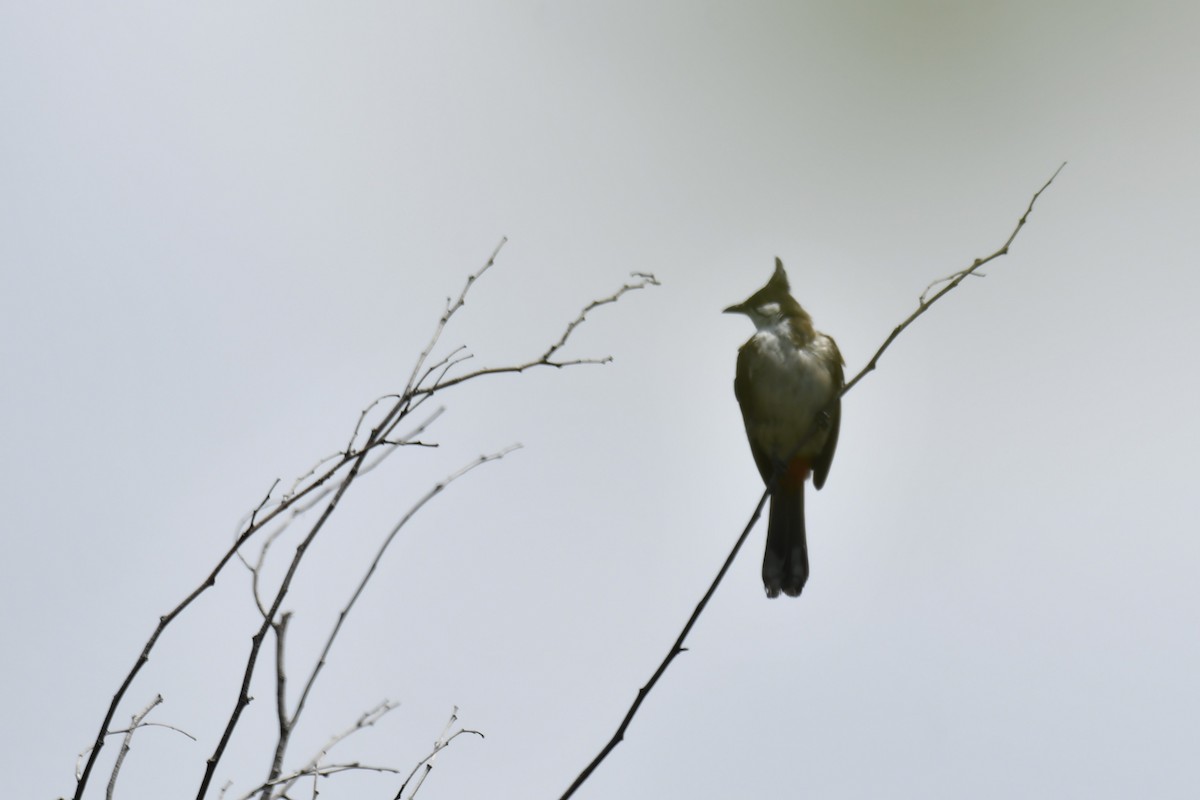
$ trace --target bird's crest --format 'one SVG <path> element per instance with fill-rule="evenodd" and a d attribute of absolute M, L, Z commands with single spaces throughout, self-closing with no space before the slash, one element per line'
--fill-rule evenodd
<path fill-rule="evenodd" d="M 775 269 L 773 274 L 766 287 L 778 289 L 790 294 L 790 285 L 780 257 L 775 257 Z"/>

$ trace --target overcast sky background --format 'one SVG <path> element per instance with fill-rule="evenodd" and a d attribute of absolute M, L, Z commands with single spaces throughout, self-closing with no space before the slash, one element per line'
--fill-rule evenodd
<path fill-rule="evenodd" d="M 580 798 L 1196 797 L 1200 724 L 1200 549 L 1196 521 L 1198 283 L 1200 7 L 1190 3 L 608 2 L 6 3 L 0 6 L 0 353 L 5 557 L 0 562 L 5 698 L 0 753 L 6 796 L 43 799 L 73 792 L 72 767 L 157 620 L 198 584 L 275 477 L 287 482 L 344 444 L 363 405 L 401 387 L 445 303 L 506 235 L 510 240 L 442 341 L 469 346 L 480 366 L 536 357 L 588 300 L 611 293 L 634 271 L 653 272 L 664 283 L 592 313 L 565 355 L 615 357 L 610 365 L 494 378 L 454 389 L 427 438 L 441 447 L 402 451 L 355 487 L 296 577 L 290 671 L 302 675 L 382 537 L 423 491 L 471 458 L 519 441 L 525 448 L 454 483 L 405 528 L 345 627 L 291 748 L 291 767 L 386 696 L 403 704 L 375 727 L 340 744 L 335 758 L 409 767 L 427 752 L 451 710 L 488 738 L 455 740 L 421 791 L 421 798 L 557 797 L 610 736 L 737 538 L 761 491 L 732 391 L 735 352 L 752 328 L 718 311 L 759 289 L 782 256 L 796 295 L 857 371 L 929 283 L 998 248 L 1038 187 L 1067 159 L 1010 253 L 932 308 L 845 400 L 840 447 L 826 488 L 808 499 L 812 576 L 801 600 L 766 601 L 760 583 L 763 528 L 756 531 L 673 666 Z M 139 733 L 122 773 L 118 797 L 192 797 L 233 702 L 255 620 L 245 570 L 235 564 L 164 636 L 115 719 L 119 725 L 161 691 L 152 719 L 185 728 L 198 743 L 161 728 Z M 253 701 L 216 776 L 235 798 L 266 775 L 273 738 L 271 672 L 260 668 Z M 391 797 L 396 781 L 371 774 L 326 780 L 321 798 Z M 119 742 L 110 739 L 88 795 L 99 798 Z"/>

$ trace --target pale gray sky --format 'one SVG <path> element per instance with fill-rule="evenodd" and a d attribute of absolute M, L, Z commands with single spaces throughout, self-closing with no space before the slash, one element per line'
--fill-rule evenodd
<path fill-rule="evenodd" d="M 505 234 L 511 239 L 444 340 L 469 346 L 482 366 L 539 354 L 583 304 L 647 270 L 664 284 L 594 313 L 567 354 L 615 356 L 611 365 L 493 379 L 457 390 L 428 437 L 442 446 L 402 453 L 359 485 L 296 578 L 291 653 L 301 674 L 387 529 L 428 486 L 478 454 L 520 441 L 525 448 L 451 486 L 403 532 L 345 629 L 291 749 L 295 763 L 385 696 L 403 704 L 375 728 L 344 743 L 343 757 L 408 767 L 427 751 L 453 705 L 487 740 L 461 739 L 441 757 L 422 798 L 557 797 L 605 741 L 673 639 L 747 519 L 761 489 L 731 390 L 735 355 L 751 326 L 718 312 L 759 287 L 782 256 L 797 295 L 857 371 L 929 282 L 1000 246 L 1034 191 L 1064 159 L 1070 162 L 1007 257 L 933 307 L 846 400 L 840 447 L 827 486 L 808 501 L 812 577 L 800 601 L 763 599 L 757 530 L 675 663 L 616 750 L 578 797 L 1194 798 L 1200 731 L 1200 543 L 1195 532 L 1197 221 L 1200 217 L 1199 8 L 1180 3 L 700 2 L 513 3 L 7 3 L 0 7 L 0 362 L 6 557 L 0 563 L 6 697 L 0 757 L 7 796 L 48 798 L 73 791 L 72 767 L 157 619 L 196 585 L 274 478 L 289 480 L 344 443 L 360 408 L 403 383 L 444 302 Z M 234 567 L 167 632 L 116 719 L 164 694 L 152 718 L 189 730 L 199 743 L 161 729 L 140 733 L 118 785 L 126 797 L 191 797 L 228 713 L 255 621 L 244 571 Z M 266 672 L 217 778 L 237 796 L 267 771 L 272 732 L 271 686 Z M 322 798 L 391 796 L 374 775 L 331 778 Z M 89 796 L 100 796 L 114 741 Z"/>

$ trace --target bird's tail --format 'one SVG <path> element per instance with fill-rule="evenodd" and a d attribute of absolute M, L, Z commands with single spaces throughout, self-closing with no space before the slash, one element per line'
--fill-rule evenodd
<path fill-rule="evenodd" d="M 769 515 L 766 545 L 762 575 L 767 596 L 771 598 L 779 597 L 780 592 L 793 597 L 799 596 L 808 578 L 809 570 L 804 514 L 804 484 L 802 480 L 791 485 L 778 487 L 772 492 Z"/>

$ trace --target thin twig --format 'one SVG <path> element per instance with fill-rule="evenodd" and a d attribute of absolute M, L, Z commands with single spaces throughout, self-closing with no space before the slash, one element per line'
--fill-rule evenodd
<path fill-rule="evenodd" d="M 401 770 L 393 767 L 364 764 L 360 762 L 348 762 L 342 763 L 328 764 L 307 768 L 280 776 L 268 784 L 256 788 L 254 794 L 264 789 L 268 791 L 276 787 L 293 784 L 304 777 L 324 777 L 348 771 L 369 771 L 387 774 L 400 774 Z M 242 800 L 253 795 L 252 794 L 243 796 Z"/>
<path fill-rule="evenodd" d="M 279 484 L 280 481 L 277 477 L 272 484 L 268 491 L 259 504 L 252 512 L 249 519 L 249 524 L 253 525 L 257 515 L 268 502 L 274 490 Z"/>
<path fill-rule="evenodd" d="M 556 351 L 564 347 L 575 328 L 584 322 L 587 314 L 596 308 L 603 305 L 617 302 L 621 296 L 627 292 L 642 289 L 649 285 L 661 285 L 652 273 L 633 272 L 630 276 L 641 279 L 637 282 L 624 284 L 613 295 L 593 301 L 583 308 L 579 315 L 569 323 L 565 331 L 558 341 L 549 347 L 542 357 L 542 361 L 549 361 Z"/>
<path fill-rule="evenodd" d="M 425 348 L 418 357 L 403 394 L 406 397 L 411 397 L 418 383 L 417 377 L 430 354 L 437 344 L 444 330 L 450 319 L 465 303 L 466 296 L 474 284 L 488 269 L 492 267 L 501 249 L 507 241 L 507 237 L 503 237 L 486 263 L 477 271 L 469 275 L 457 299 L 452 302 L 447 298 L 446 308 L 435 327 L 433 335 Z"/>
<path fill-rule="evenodd" d="M 302 711 L 318 676 L 326 663 L 329 654 L 343 624 L 379 565 L 385 553 L 399 532 L 423 506 L 439 494 L 452 483 L 474 469 L 487 463 L 498 460 L 515 450 L 520 448 L 520 444 L 514 444 L 494 453 L 480 456 L 436 484 L 411 507 L 393 527 L 379 547 L 367 570 L 344 607 L 340 611 L 336 622 L 328 637 L 320 655 L 309 676 L 292 717 L 293 724 Z"/>
<path fill-rule="evenodd" d="M 285 666 L 286 636 L 288 626 L 292 615 L 291 612 L 283 612 L 277 622 L 271 623 L 275 634 L 276 651 L 276 718 L 279 744 L 276 748 L 267 784 L 282 772 L 282 765 L 287 742 L 293 729 L 292 720 L 288 717 L 287 704 L 287 678 Z M 262 795 L 262 800 L 268 800 L 270 793 L 269 786 L 265 785 Z"/>
<path fill-rule="evenodd" d="M 145 728 L 162 728 L 176 732 L 186 737 L 194 742 L 197 741 L 196 737 L 184 730 L 176 726 L 165 723 L 142 721 L 138 727 Z M 76 760 L 75 771 L 76 781 L 81 777 L 82 773 L 83 764 L 85 757 L 89 755 L 93 748 L 90 744 L 86 749 L 79 753 Z M 119 728 L 108 731 L 108 736 L 122 735 L 126 734 L 133 728 Z"/>
<path fill-rule="evenodd" d="M 641 688 L 615 733 L 561 796 L 561 800 L 569 799 L 608 755 L 623 739 L 625 732 L 645 698 L 677 655 L 685 650 L 683 643 L 709 600 L 722 580 L 758 518 L 771 491 L 769 486 L 760 498 L 749 521 L 736 541 L 725 562 L 696 607 L 676 640 L 645 686 Z M 929 299 L 922 296 L 918 309 L 893 330 L 868 363 L 830 402 L 830 406 L 848 392 L 868 373 L 874 370 L 880 357 L 897 337 L 935 302 L 954 288 L 984 264 L 1006 254 L 1009 247 L 1025 224 L 1038 198 L 1050 185 L 1065 166 L 1065 161 L 1033 196 L 1026 210 L 1001 248 L 985 258 L 975 260 L 971 266 L 949 277 L 947 285 Z M 817 416 L 823 414 L 828 409 L 823 409 Z"/>
<path fill-rule="evenodd" d="M 406 434 L 398 439 L 384 438 L 389 436 L 404 418 L 397 419 L 385 432 L 379 436 L 379 443 L 374 447 L 382 451 L 372 460 L 367 462 L 359 472 L 360 476 L 368 474 L 372 471 L 394 451 L 397 447 L 412 444 L 412 440 L 426 431 L 432 423 L 444 413 L 446 407 L 442 406 L 437 408 L 422 422 Z M 282 523 L 286 526 L 290 521 L 306 512 L 316 505 L 336 487 L 326 486 L 318 493 L 304 503 L 296 505 L 292 510 L 288 520 Z"/>
<path fill-rule="evenodd" d="M 257 560 L 251 565 L 239 551 L 238 557 L 241 562 L 251 573 L 251 588 L 255 602 L 261 615 L 266 616 L 267 610 L 259 591 L 259 585 L 262 571 L 268 551 L 273 544 L 294 521 L 322 501 L 337 486 L 327 486 L 302 503 L 295 503 L 290 511 L 277 527 L 264 537 Z M 445 407 L 438 407 L 425 420 L 398 440 L 387 440 L 380 436 L 380 444 L 376 446 L 381 452 L 359 470 L 360 477 L 370 473 L 400 446 L 418 445 L 432 447 L 437 445 L 411 441 L 412 438 L 421 434 L 445 411 Z"/>
<path fill-rule="evenodd" d="M 126 732 L 116 758 L 106 791 L 106 800 L 113 800 L 117 778 L 126 756 L 130 749 L 134 732 L 141 726 L 144 719 L 155 707 L 164 701 L 160 693 L 143 709 L 132 717 L 130 726 Z"/>
<path fill-rule="evenodd" d="M 494 453 L 480 456 L 436 484 L 409 509 L 384 539 L 370 565 L 346 604 L 341 610 L 320 654 L 305 683 L 294 710 L 289 715 L 284 706 L 284 701 L 281 694 L 278 703 L 279 734 L 270 774 L 262 786 L 271 786 L 280 773 L 284 757 L 291 735 L 317 679 L 326 663 L 334 643 L 346 619 L 379 565 L 386 551 L 399 532 L 421 508 L 456 480 L 481 465 L 498 460 L 519 447 L 512 445 Z M 277 665 L 277 690 L 282 693 L 285 680 L 283 664 L 280 660 Z M 283 629 L 277 625 L 277 640 L 281 648 Z M 262 800 L 266 800 L 268 794 L 264 792 Z M 286 627 L 286 614 L 283 627 Z"/>
<path fill-rule="evenodd" d="M 460 363 L 473 358 L 473 354 L 466 352 L 466 345 L 460 345 L 436 363 L 430 365 L 415 385 L 423 385 L 433 373 L 438 372 L 440 377 L 433 382 L 438 383 L 448 370 Z"/>
<path fill-rule="evenodd" d="M 600 358 L 583 358 L 566 361 L 557 361 L 552 358 L 564 346 L 575 329 L 584 322 L 587 314 L 596 307 L 615 302 L 625 293 L 661 284 L 652 274 L 636 272 L 631 274 L 640 280 L 622 285 L 612 296 L 590 302 L 581 311 L 577 317 L 568 323 L 561 337 L 544 352 L 540 358 L 515 366 L 484 368 L 449 379 L 443 380 L 427 387 L 418 386 L 414 391 L 415 395 L 429 394 L 484 375 L 511 373 L 520 373 L 535 367 L 544 366 L 558 368 L 587 364 L 605 364 L 612 361 L 611 355 Z"/>
<path fill-rule="evenodd" d="M 240 796 L 237 800 L 248 800 L 257 794 L 277 788 L 281 789 L 280 795 L 276 795 L 272 792 L 269 796 L 284 797 L 290 787 L 301 778 L 318 774 L 319 770 L 329 767 L 335 767 L 340 765 L 321 765 L 323 760 L 334 746 L 351 735 L 372 726 L 387 713 L 399 707 L 399 703 L 386 700 L 361 714 L 354 724 L 345 730 L 332 736 L 305 765 L 285 775 L 278 775 Z"/>
<path fill-rule="evenodd" d="M 367 407 L 362 410 L 353 430 L 349 441 L 344 452 L 354 452 L 354 443 L 358 436 L 363 422 L 367 416 L 374 408 L 387 399 L 398 400 L 402 399 L 401 395 L 393 394 L 385 394 L 372 401 Z"/>
<path fill-rule="evenodd" d="M 384 766 L 370 766 L 356 762 L 350 762 L 339 764 L 322 764 L 325 757 L 339 742 L 362 729 L 369 728 L 388 712 L 400 707 L 400 703 L 385 701 L 362 713 L 352 726 L 340 733 L 334 734 L 317 753 L 303 766 L 285 775 L 277 775 L 240 796 L 237 800 L 250 800 L 256 793 L 266 796 L 286 796 L 289 788 L 302 778 L 310 776 L 326 776 L 353 769 L 400 774 L 400 770 Z M 281 793 L 276 795 L 271 791 L 276 788 L 281 789 Z"/>
<path fill-rule="evenodd" d="M 360 731 L 373 726 L 385 715 L 399 706 L 398 702 L 386 700 L 365 712 L 358 718 L 352 726 L 332 736 L 300 771 L 305 772 L 310 772 L 320 766 L 321 762 L 335 746 L 352 735 Z"/>
<path fill-rule="evenodd" d="M 470 734 L 485 738 L 483 733 L 470 729 L 460 729 L 452 734 L 447 735 L 457 718 L 458 707 L 455 706 L 442 732 L 435 742 L 433 750 L 416 764 L 406 778 L 394 796 L 394 800 L 400 800 L 406 788 L 415 775 L 424 767 L 423 771 L 409 796 L 409 800 L 413 799 L 425 779 L 432 770 L 434 761 L 439 753 L 450 745 L 452 741 L 462 734 Z"/>
<path fill-rule="evenodd" d="M 1037 192 L 1032 197 L 1025 211 L 1019 219 L 1014 229 L 1001 247 L 991 254 L 983 258 L 978 258 L 968 267 L 952 275 L 930 284 L 920 298 L 918 308 L 894 329 L 859 373 L 843 387 L 839 397 L 843 396 L 848 392 L 867 374 L 875 369 L 879 359 L 897 337 L 939 299 L 955 288 L 964 280 L 975 273 L 980 267 L 1008 253 L 1010 246 L 1024 226 L 1036 203 L 1041 195 L 1052 183 L 1067 163 L 1063 162 Z M 931 297 L 925 297 L 931 288 L 941 282 L 947 283 Z"/>
<path fill-rule="evenodd" d="M 434 745 L 434 754 L 425 761 L 425 769 L 419 775 L 409 796 L 409 800 L 413 800 L 428 774 L 432 771 L 437 754 L 445 747 L 448 742 L 449 731 L 457 719 L 457 714 L 458 708 L 454 705 L 451 715 Z"/>

